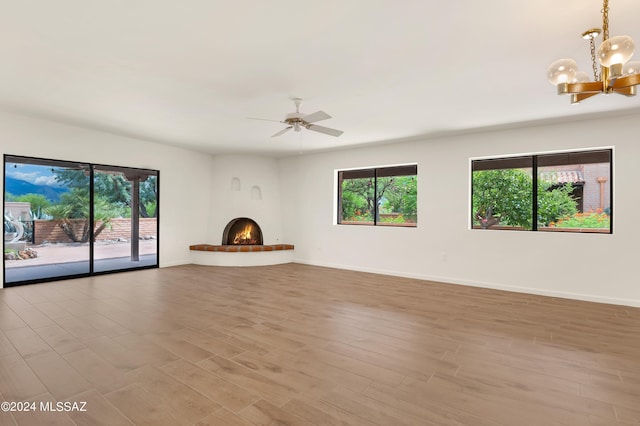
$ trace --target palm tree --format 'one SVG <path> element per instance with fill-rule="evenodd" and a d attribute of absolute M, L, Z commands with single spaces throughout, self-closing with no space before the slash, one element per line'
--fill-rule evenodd
<path fill-rule="evenodd" d="M 52 216 L 53 220 L 59 221 L 59 225 L 68 237 L 74 242 L 88 242 L 90 237 L 90 223 L 89 219 L 90 213 L 89 193 L 85 190 L 76 188 L 71 191 L 62 195 L 59 203 L 46 209 L 46 213 Z M 105 199 L 99 196 L 94 196 L 94 220 L 96 227 L 93 233 L 95 238 L 107 227 L 111 227 L 111 221 L 115 214 L 115 210 L 111 206 Z"/>

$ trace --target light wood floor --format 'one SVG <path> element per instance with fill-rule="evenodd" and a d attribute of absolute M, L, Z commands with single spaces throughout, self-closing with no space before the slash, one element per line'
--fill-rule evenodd
<path fill-rule="evenodd" d="M 243 268 L 183 266 L 12 288 L 0 290 L 0 401 L 86 401 L 86 412 L 26 412 L 0 413 L 0 425 L 88 424 L 213 425 L 323 425 L 640 425 L 640 309 L 572 301 L 293 264 L 276 266 Z"/>

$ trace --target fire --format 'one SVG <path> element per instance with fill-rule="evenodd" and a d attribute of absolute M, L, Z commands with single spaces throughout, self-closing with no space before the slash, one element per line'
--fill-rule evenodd
<path fill-rule="evenodd" d="M 237 232 L 233 240 L 233 244 L 255 244 L 256 242 L 251 236 L 253 228 L 252 224 L 247 224 L 242 231 Z"/>

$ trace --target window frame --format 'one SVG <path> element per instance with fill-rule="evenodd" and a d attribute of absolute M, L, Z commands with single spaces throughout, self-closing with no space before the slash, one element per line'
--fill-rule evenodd
<path fill-rule="evenodd" d="M 342 215 L 342 183 L 345 179 L 372 178 L 373 182 L 374 199 L 377 200 L 378 178 L 398 176 L 415 176 L 416 182 L 418 178 L 418 167 L 417 163 L 408 163 L 406 164 L 394 165 L 336 170 L 336 210 L 335 208 L 336 216 L 335 225 L 373 226 L 390 227 L 413 228 L 417 228 L 417 205 L 416 208 L 416 223 L 400 223 L 392 224 L 377 221 L 379 204 L 374 202 L 373 222 L 358 222 L 352 221 L 344 222 Z M 416 199 L 417 197 L 417 188 L 416 190 Z"/>
<path fill-rule="evenodd" d="M 95 179 L 96 172 L 111 171 L 121 173 L 143 174 L 156 177 L 156 210 L 155 215 L 156 223 L 155 258 L 153 263 L 134 264 L 113 269 L 102 269 L 96 268 L 95 246 L 96 242 L 96 235 L 91 230 L 89 234 L 87 258 L 80 261 L 87 262 L 87 268 L 80 271 L 72 271 L 68 273 L 49 275 L 23 279 L 7 280 L 7 271 L 6 260 L 3 260 L 3 284 L 5 288 L 9 287 L 48 282 L 52 282 L 72 278 L 87 277 L 138 270 L 159 268 L 160 256 L 160 170 L 135 167 L 117 166 L 95 163 L 7 154 L 3 154 L 3 177 L 4 189 L 2 197 L 4 206 L 7 201 L 6 169 L 7 163 L 14 163 L 26 165 L 76 168 L 81 167 L 85 171 L 87 178 L 88 201 L 87 205 L 88 211 L 88 228 L 94 231 L 96 222 L 95 209 Z M 132 240 L 130 245 L 138 250 L 139 240 Z M 132 229 L 138 221 L 132 219 L 135 213 L 131 212 Z M 132 261 L 138 262 L 140 259 L 134 259 L 131 254 Z M 7 245 L 3 240 L 3 250 Z M 63 264 L 67 261 L 61 261 L 57 264 Z"/>
<path fill-rule="evenodd" d="M 495 228 L 491 230 L 506 230 L 552 232 L 548 227 L 539 227 L 538 220 L 538 184 L 539 168 L 550 166 L 561 166 L 583 164 L 609 163 L 608 187 L 609 185 L 609 224 L 608 233 L 600 230 L 608 228 L 593 228 L 598 230 L 590 230 L 586 228 L 560 228 L 552 230 L 564 233 L 572 233 L 591 234 L 595 233 L 613 235 L 614 190 L 613 185 L 613 170 L 614 156 L 613 147 L 597 148 L 576 150 L 556 151 L 508 156 L 495 156 L 470 159 L 470 196 L 469 200 L 470 224 L 470 230 L 483 229 L 475 224 L 473 206 L 474 200 L 473 175 L 475 171 L 530 167 L 532 175 L 532 218 L 532 229 L 511 228 L 505 227 Z M 505 166 L 501 168 L 495 168 L 496 164 Z"/>

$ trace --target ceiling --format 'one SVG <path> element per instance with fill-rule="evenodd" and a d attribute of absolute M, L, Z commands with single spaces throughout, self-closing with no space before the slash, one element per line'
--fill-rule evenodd
<path fill-rule="evenodd" d="M 509 0 L 437 2 L 428 0 L 269 0 L 121 0 L 99 1 L 75 0 L 2 0 L 0 19 L 0 109 L 211 153 L 254 153 L 276 157 L 380 142 L 412 139 L 519 123 L 534 123 L 621 110 L 639 110 L 640 97 L 598 96 L 573 107 L 546 81 L 546 69 L 556 58 L 573 57 L 586 72 L 591 70 L 588 44 L 578 35 L 588 28 L 601 26 L 601 0 L 540 0 L 525 2 Z M 305 130 L 271 138 L 285 124 L 247 119 L 251 117 L 279 120 L 295 110 L 291 97 L 304 98 L 300 111 L 307 114 L 321 109 L 334 117 L 317 124 L 345 131 L 339 138 Z M 628 34 L 640 43 L 640 3 L 636 0 L 610 0 L 611 35 Z"/>

